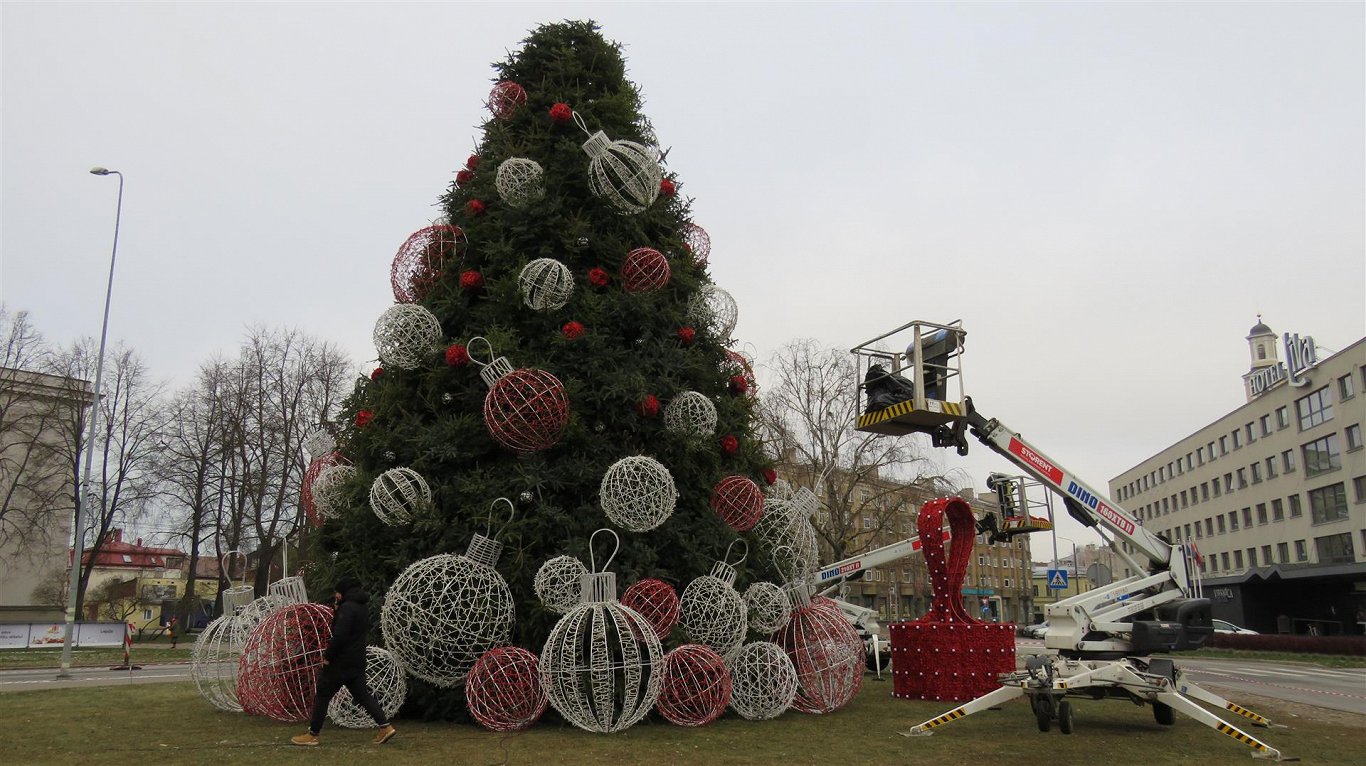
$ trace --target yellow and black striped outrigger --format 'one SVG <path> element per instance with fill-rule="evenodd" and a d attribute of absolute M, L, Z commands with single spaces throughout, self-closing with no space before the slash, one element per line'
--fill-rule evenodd
<path fill-rule="evenodd" d="M 916 410 L 913 400 L 907 400 L 882 409 L 864 413 L 857 418 L 856 430 L 891 435 L 902 435 L 913 432 L 924 432 L 962 417 L 966 410 L 960 402 L 927 400 L 927 408 Z"/>

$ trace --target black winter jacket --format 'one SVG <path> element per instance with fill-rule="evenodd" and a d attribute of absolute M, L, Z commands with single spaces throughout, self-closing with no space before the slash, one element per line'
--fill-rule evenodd
<path fill-rule="evenodd" d="M 323 656 L 329 661 L 326 669 L 335 675 L 348 676 L 363 673 L 366 663 L 366 648 L 369 629 L 368 594 L 359 588 L 353 588 L 345 594 L 334 615 L 331 638 Z"/>

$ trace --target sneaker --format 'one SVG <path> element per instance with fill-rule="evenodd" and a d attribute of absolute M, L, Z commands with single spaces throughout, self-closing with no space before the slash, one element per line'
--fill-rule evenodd
<path fill-rule="evenodd" d="M 292 744 L 300 746 L 317 746 L 321 739 L 316 735 L 310 732 L 295 736 L 291 740 Z"/>
<path fill-rule="evenodd" d="M 387 742 L 395 736 L 397 732 L 395 728 L 391 725 L 386 725 L 380 728 L 376 734 L 373 741 L 376 744 L 383 744 Z"/>

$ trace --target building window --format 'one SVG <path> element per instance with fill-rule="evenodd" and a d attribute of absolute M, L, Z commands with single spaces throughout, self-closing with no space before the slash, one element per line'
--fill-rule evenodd
<path fill-rule="evenodd" d="M 1218 560 L 1218 556 L 1215 554 L 1211 554 L 1208 559 L 1209 564 L 1211 572 L 1217 572 L 1219 569 Z"/>
<path fill-rule="evenodd" d="M 1227 455 L 1228 451 L 1227 446 L 1227 436 L 1220 436 L 1218 442 L 1219 440 L 1219 453 L 1222 457 L 1222 455 Z"/>
<path fill-rule="evenodd" d="M 1231 531 L 1235 532 L 1239 530 L 1239 523 L 1236 511 L 1231 511 L 1228 514 L 1230 532 Z"/>
<path fill-rule="evenodd" d="M 1275 563 L 1272 554 L 1272 549 L 1270 545 L 1263 545 L 1261 548 L 1261 553 L 1263 564 L 1268 565 Z"/>
<path fill-rule="evenodd" d="M 1247 443 L 1251 444 L 1256 441 L 1255 423 L 1247 423 L 1245 426 L 1245 431 L 1247 439 Z"/>
<path fill-rule="evenodd" d="M 1243 526 L 1250 528 L 1252 525 L 1252 520 L 1251 507 L 1246 507 L 1242 509 L 1242 516 Z"/>
<path fill-rule="evenodd" d="M 1356 503 L 1366 502 L 1366 476 L 1360 476 L 1353 479 L 1355 498 Z"/>
<path fill-rule="evenodd" d="M 1289 423 L 1288 410 L 1288 406 L 1281 406 L 1276 410 L 1277 424 L 1278 430 L 1288 427 Z"/>
<path fill-rule="evenodd" d="M 1231 432 L 1232 442 L 1234 450 L 1240 449 L 1242 445 L 1241 442 L 1240 431 L 1236 429 Z"/>
<path fill-rule="evenodd" d="M 1296 561 L 1299 562 L 1307 561 L 1307 557 L 1306 540 L 1297 540 L 1294 542 L 1295 548 Z"/>
<path fill-rule="evenodd" d="M 1299 399 L 1295 402 L 1297 414 L 1299 421 L 1299 429 L 1303 431 L 1331 420 L 1333 416 L 1331 395 L 1327 386 L 1325 386 Z"/>
<path fill-rule="evenodd" d="M 1237 476 L 1238 488 L 1242 489 L 1248 486 L 1245 469 L 1241 468 L 1236 469 Z"/>
<path fill-rule="evenodd" d="M 1341 468 L 1341 458 L 1337 443 L 1337 434 L 1333 433 L 1301 446 L 1305 471 L 1305 477 L 1309 478 Z"/>
<path fill-rule="evenodd" d="M 1354 397 L 1354 390 L 1353 379 L 1349 374 L 1338 378 L 1339 396 L 1339 401 L 1344 401 Z"/>
<path fill-rule="evenodd" d="M 1215 442 L 1213 440 L 1207 444 L 1207 449 L 1210 461 L 1212 462 L 1216 460 Z"/>
<path fill-rule="evenodd" d="M 1230 472 L 1224 475 L 1224 490 L 1226 494 L 1233 492 L 1233 474 Z"/>
<path fill-rule="evenodd" d="M 1188 506 L 1187 499 L 1187 493 L 1184 489 L 1180 493 L 1180 506 L 1183 510 Z"/>
<path fill-rule="evenodd" d="M 1202 482 L 1200 486 L 1201 501 L 1209 501 L 1209 487 L 1207 482 Z"/>
<path fill-rule="evenodd" d="M 151 608 L 147 608 L 143 610 L 143 621 L 149 621 L 153 619 L 153 612 Z"/>
<path fill-rule="evenodd" d="M 1191 528 L 1190 524 L 1186 524 L 1184 527 L 1184 539 L 1188 540 L 1192 537 Z"/>
<path fill-rule="evenodd" d="M 1189 491 L 1190 503 L 1194 505 L 1198 504 L 1199 500 L 1196 486 L 1192 486 Z"/>
<path fill-rule="evenodd" d="M 1234 550 L 1234 560 L 1235 568 L 1240 569 L 1244 568 L 1243 555 L 1243 550 Z"/>
<path fill-rule="evenodd" d="M 1309 497 L 1311 509 L 1311 518 L 1314 524 L 1328 523 L 1348 518 L 1347 505 L 1345 491 L 1345 483 L 1339 482 L 1335 484 L 1309 491 Z"/>
<path fill-rule="evenodd" d="M 1221 514 L 1215 518 L 1218 534 L 1225 534 L 1226 531 L 1225 520 L 1224 516 Z"/>
<path fill-rule="evenodd" d="M 1224 552 L 1220 554 L 1221 564 L 1222 568 L 1226 570 L 1230 569 L 1229 556 L 1228 552 Z"/>
<path fill-rule="evenodd" d="M 1265 415 L 1262 415 L 1260 419 L 1261 431 L 1262 436 L 1268 436 L 1272 434 L 1271 417 L 1270 413 Z"/>
<path fill-rule="evenodd" d="M 1315 545 L 1318 559 L 1321 564 L 1334 563 L 1353 563 L 1355 559 L 1353 545 L 1350 532 L 1315 538 Z"/>
<path fill-rule="evenodd" d="M 1284 542 L 1277 543 L 1277 559 L 1282 563 L 1289 563 L 1288 547 L 1288 543 Z"/>
<path fill-rule="evenodd" d="M 1299 495 L 1295 494 L 1288 497 L 1290 516 L 1292 518 L 1296 518 L 1302 515 L 1301 503 Z"/>
<path fill-rule="evenodd" d="M 1259 503 L 1256 505 L 1257 523 L 1260 525 L 1264 525 L 1268 523 L 1267 508 L 1265 503 Z"/>
<path fill-rule="evenodd" d="M 1204 447 L 1198 447 L 1195 453 L 1197 465 L 1204 465 Z"/>
<path fill-rule="evenodd" d="M 1212 482 L 1213 486 L 1213 496 L 1217 498 L 1221 496 L 1222 491 L 1220 482 L 1217 478 Z"/>
<path fill-rule="evenodd" d="M 133 560 L 131 555 L 127 554 L 123 554 L 122 559 L 123 563 L 132 563 Z"/>
<path fill-rule="evenodd" d="M 863 529 L 868 530 L 873 529 L 873 520 L 871 517 L 863 516 L 862 521 Z"/>
<path fill-rule="evenodd" d="M 1250 466 L 1252 482 L 1254 484 L 1260 483 L 1262 479 L 1261 472 L 1261 467 L 1259 463 L 1254 463 Z"/>
<path fill-rule="evenodd" d="M 1275 458 L 1273 457 L 1269 457 L 1265 459 L 1266 474 L 1267 480 L 1275 478 L 1277 474 Z"/>
<path fill-rule="evenodd" d="M 1254 567 L 1258 566 L 1258 561 L 1257 550 L 1254 548 L 1247 548 L 1246 550 L 1248 563 L 1249 567 Z"/>
<path fill-rule="evenodd" d="M 1289 473 L 1295 471 L 1295 463 L 1293 450 L 1287 450 L 1281 453 L 1282 463 L 1283 472 Z"/>
<path fill-rule="evenodd" d="M 1345 432 L 1348 451 L 1354 451 L 1361 448 L 1363 444 L 1360 424 L 1350 424 L 1345 428 Z"/>
<path fill-rule="evenodd" d="M 1205 536 L 1213 536 L 1213 521 L 1211 518 L 1207 518 L 1204 520 L 1205 532 Z"/>
<path fill-rule="evenodd" d="M 1283 501 L 1278 498 L 1271 501 L 1272 515 L 1272 520 L 1278 522 L 1284 520 L 1284 508 Z"/>

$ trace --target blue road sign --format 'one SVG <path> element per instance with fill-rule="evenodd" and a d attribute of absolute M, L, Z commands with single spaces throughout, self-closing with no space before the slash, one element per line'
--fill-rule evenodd
<path fill-rule="evenodd" d="M 1068 572 L 1064 569 L 1047 569 L 1048 583 L 1048 589 L 1055 590 L 1064 590 L 1068 588 Z"/>

